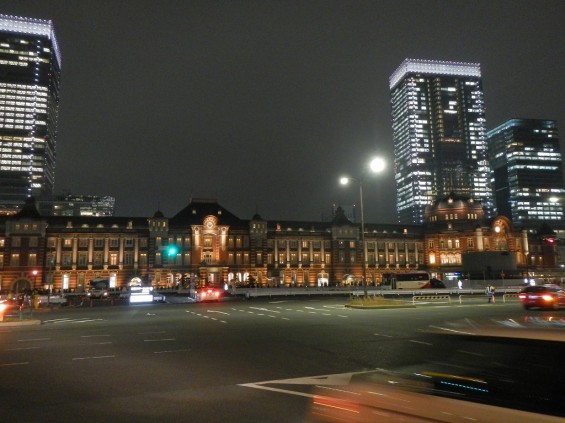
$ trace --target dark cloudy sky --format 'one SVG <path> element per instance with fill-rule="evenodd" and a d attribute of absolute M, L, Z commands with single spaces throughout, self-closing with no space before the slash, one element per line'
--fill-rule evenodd
<path fill-rule="evenodd" d="M 364 191 L 366 222 L 395 222 L 392 137 L 388 77 L 405 58 L 481 62 L 489 129 L 512 117 L 556 119 L 565 139 L 565 0 L 372 1 L 279 1 L 9 0 L 0 0 L 0 13 L 53 20 L 63 57 L 61 102 L 57 151 L 56 190 L 80 194 L 115 195 L 118 215 L 150 216 L 159 208 L 169 217 L 187 205 L 190 197 L 217 198 L 222 205 L 241 218 L 250 218 L 257 210 L 265 219 L 311 220 L 330 219 L 332 203 L 349 204 L 358 201 L 358 189 L 339 186 L 338 177 L 343 173 L 360 174 L 370 154 L 383 154 L 391 163 L 386 173 L 366 182 Z"/>

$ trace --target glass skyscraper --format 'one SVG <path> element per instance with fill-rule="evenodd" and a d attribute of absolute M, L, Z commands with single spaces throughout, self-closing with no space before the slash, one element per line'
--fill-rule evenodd
<path fill-rule="evenodd" d="M 543 222 L 564 224 L 564 212 L 565 190 L 563 176 L 562 158 L 557 123 L 552 120 L 524 119 L 512 119 L 487 132 L 491 165 L 494 172 L 496 205 L 499 213 L 508 217 L 516 224 L 526 226 L 539 224 Z"/>
<path fill-rule="evenodd" d="M 32 197 L 43 200 L 49 200 L 53 194 L 55 171 L 57 123 L 61 58 L 52 22 L 46 20 L 0 15 L 0 213 L 10 214 L 18 210 L 27 198 Z"/>
<path fill-rule="evenodd" d="M 488 160 L 484 98 L 482 86 L 480 64 L 470 63 L 407 59 L 394 71 L 389 80 L 391 96 L 393 134 L 395 158 L 395 178 L 397 194 L 396 210 L 399 223 L 423 223 L 425 208 L 437 198 L 453 193 L 470 197 L 482 203 L 486 217 L 492 217 L 494 205 L 491 182 L 491 170 Z"/>

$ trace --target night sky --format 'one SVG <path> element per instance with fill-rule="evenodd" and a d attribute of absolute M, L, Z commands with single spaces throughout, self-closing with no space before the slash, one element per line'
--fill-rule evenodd
<path fill-rule="evenodd" d="M 405 58 L 476 62 L 481 64 L 488 130 L 513 117 L 557 119 L 565 153 L 565 0 L 500 1 L 382 1 L 277 1 L 9 0 L 0 0 L 0 13 L 53 20 L 62 55 L 61 99 L 57 148 L 56 192 L 115 196 L 117 216 L 152 216 L 158 208 L 169 218 L 188 204 L 190 198 L 214 198 L 238 217 L 249 220 L 257 211 L 266 220 L 330 220 L 332 203 L 348 205 L 359 201 L 358 188 L 339 186 L 338 179 L 343 173 L 359 176 L 371 154 L 383 154 L 391 164 L 385 173 L 367 180 L 364 186 L 365 221 L 377 223 L 395 223 L 395 202 L 389 76 Z"/>

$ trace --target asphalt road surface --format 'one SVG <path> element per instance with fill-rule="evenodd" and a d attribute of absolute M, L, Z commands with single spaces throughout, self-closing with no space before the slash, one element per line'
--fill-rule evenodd
<path fill-rule="evenodd" d="M 359 396 L 357 389 L 368 384 L 389 383 L 396 377 L 417 395 L 430 386 L 441 398 L 470 399 L 477 403 L 565 416 L 562 390 L 559 386 L 565 342 L 499 338 L 500 331 L 526 330 L 532 333 L 550 333 L 546 338 L 556 339 L 565 332 L 565 311 L 524 311 L 516 301 L 492 304 L 423 304 L 415 308 L 364 310 L 345 308 L 345 298 L 233 300 L 216 303 L 193 303 L 181 298 L 174 304 L 125 305 L 64 308 L 36 312 L 41 325 L 14 327 L 0 326 L 0 422 L 248 422 L 375 421 L 375 414 L 365 415 L 357 409 L 343 411 L 344 396 Z M 342 405 L 322 404 L 319 399 L 332 397 Z M 452 420 L 436 421 L 464 421 L 465 416 L 457 416 Z M 493 411 L 481 421 L 492 421 Z M 347 403 L 355 403 L 355 398 L 347 398 Z M 337 408 L 346 415 L 332 413 Z M 380 421 L 394 421 L 390 416 Z"/>

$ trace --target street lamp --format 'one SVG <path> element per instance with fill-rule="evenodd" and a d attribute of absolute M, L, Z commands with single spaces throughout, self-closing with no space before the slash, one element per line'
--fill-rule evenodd
<path fill-rule="evenodd" d="M 32 290 L 36 288 L 36 278 L 38 274 L 38 270 L 34 270 L 32 271 L 33 279 L 33 285 Z"/>
<path fill-rule="evenodd" d="M 365 230 L 364 213 L 363 190 L 363 185 L 368 172 L 364 171 L 359 178 L 355 178 L 346 176 L 340 178 L 340 183 L 343 185 L 347 185 L 351 181 L 357 182 L 359 186 L 361 221 L 361 240 L 363 255 L 362 280 L 363 289 L 365 298 L 368 295 L 366 278 L 367 258 L 367 253 L 365 243 Z M 386 162 L 380 157 L 374 157 L 370 162 L 368 168 L 371 173 L 380 173 L 386 168 Z"/>

